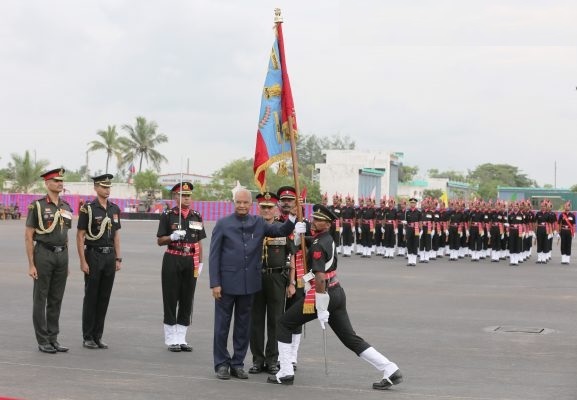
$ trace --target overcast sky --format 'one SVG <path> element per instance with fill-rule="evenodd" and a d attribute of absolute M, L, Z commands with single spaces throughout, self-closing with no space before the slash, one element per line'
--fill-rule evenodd
<path fill-rule="evenodd" d="M 427 1 L 369 0 L 334 1 L 326 0 L 162 0 L 1 0 L 0 5 L 0 167 L 6 167 L 13 153 L 36 152 L 36 158 L 50 160 L 52 165 L 76 169 L 85 163 L 87 142 L 97 139 L 96 132 L 110 125 L 134 124 L 137 115 L 156 121 L 170 142 L 158 148 L 170 161 L 162 167 L 162 173 L 177 172 L 190 158 L 190 172 L 209 175 L 233 159 L 253 157 L 261 93 L 273 38 L 273 9 L 282 7 L 287 60 L 300 132 L 322 136 L 337 134 L 351 136 L 359 150 L 404 151 L 406 165 L 418 165 L 422 173 L 431 168 L 466 172 L 483 163 L 506 163 L 516 166 L 541 185 L 554 183 L 554 160 L 557 164 L 557 187 L 577 185 L 575 150 L 577 143 L 577 2 L 548 0 L 431 0 Z M 104 154 L 89 157 L 90 170 L 104 170 Z"/>

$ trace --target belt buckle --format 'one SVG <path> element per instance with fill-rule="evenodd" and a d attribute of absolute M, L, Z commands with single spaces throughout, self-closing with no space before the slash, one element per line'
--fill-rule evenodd
<path fill-rule="evenodd" d="M 107 247 L 104 247 L 100 249 L 103 251 L 100 251 L 104 254 L 108 254 L 111 253 L 111 248 Z"/>
<path fill-rule="evenodd" d="M 191 251 L 191 247 L 185 246 L 183 246 L 183 250 L 181 250 L 185 253 L 190 253 Z"/>
<path fill-rule="evenodd" d="M 53 251 L 55 253 L 59 253 L 64 251 L 64 246 L 54 246 Z"/>

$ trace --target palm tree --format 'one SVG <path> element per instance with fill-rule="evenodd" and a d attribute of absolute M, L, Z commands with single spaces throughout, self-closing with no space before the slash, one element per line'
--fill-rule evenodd
<path fill-rule="evenodd" d="M 143 159 L 146 159 L 147 163 L 151 162 L 156 170 L 160 170 L 160 164 L 167 161 L 166 157 L 153 148 L 159 144 L 168 142 L 168 137 L 164 134 L 159 134 L 156 132 L 158 125 L 153 121 L 147 122 L 144 117 L 136 117 L 136 126 L 124 125 L 122 127 L 128 134 L 129 138 L 121 138 L 121 142 L 124 154 L 123 164 L 133 163 L 138 158 L 139 166 L 138 172 L 141 172 Z"/>
<path fill-rule="evenodd" d="M 44 160 L 31 160 L 30 154 L 27 149 L 23 157 L 14 153 L 11 155 L 14 165 L 12 167 L 14 172 L 15 186 L 16 190 L 26 193 L 33 187 L 48 164 L 48 161 Z"/>
<path fill-rule="evenodd" d="M 105 130 L 98 130 L 97 135 L 101 137 L 103 141 L 94 140 L 88 144 L 89 148 L 88 149 L 89 152 L 103 150 L 107 153 L 105 173 L 108 173 L 109 159 L 114 155 L 120 165 L 122 159 L 121 146 L 121 138 L 120 138 L 115 125 L 110 126 Z"/>

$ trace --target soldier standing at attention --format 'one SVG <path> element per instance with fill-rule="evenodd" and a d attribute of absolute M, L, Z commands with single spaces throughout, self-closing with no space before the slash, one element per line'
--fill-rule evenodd
<path fill-rule="evenodd" d="M 354 200 L 351 196 L 347 195 L 345 199 L 345 206 L 342 210 L 341 214 L 342 220 L 342 233 L 343 253 L 343 257 L 350 257 L 352 252 L 354 239 L 353 234 L 353 230 L 355 226 L 355 215 Z"/>
<path fill-rule="evenodd" d="M 193 310 L 193 302 L 197 279 L 202 270 L 203 247 L 201 241 L 206 235 L 201 214 L 191 208 L 193 186 L 192 182 L 183 182 L 175 185 L 171 190 L 175 199 L 181 204 L 163 213 L 160 219 L 157 234 L 157 245 L 162 246 L 168 246 L 163 257 L 161 276 L 164 314 L 163 322 L 165 343 L 171 352 L 190 352 L 194 349 L 186 341 L 187 328 L 190 324 Z"/>
<path fill-rule="evenodd" d="M 252 354 L 253 364 L 248 373 L 256 374 L 265 370 L 270 374 L 275 374 L 279 371 L 277 365 L 278 359 L 278 349 L 276 340 L 276 325 L 284 310 L 288 276 L 287 261 L 289 260 L 292 248 L 292 242 L 287 241 L 287 237 L 265 237 L 263 242 L 262 261 L 262 290 L 254 294 L 251 323 L 250 349 Z M 256 196 L 260 214 L 267 223 L 272 224 L 282 225 L 281 221 L 275 221 L 275 210 L 279 199 L 274 193 L 266 192 Z M 265 330 L 266 332 L 266 348 L 265 345 Z"/>
<path fill-rule="evenodd" d="M 560 233 L 561 247 L 561 264 L 569 264 L 570 262 L 572 240 L 575 235 L 575 228 L 576 218 L 575 214 L 571 210 L 571 204 L 569 201 L 564 204 L 564 210 L 559 216 L 558 221 Z"/>
<path fill-rule="evenodd" d="M 417 198 L 410 198 L 409 201 L 410 207 L 405 213 L 405 220 L 403 220 L 403 224 L 405 227 L 406 232 L 405 234 L 406 238 L 408 261 L 407 266 L 416 266 L 418 250 L 419 248 L 419 239 L 421 228 L 421 219 L 422 221 L 421 211 L 417 209 Z"/>
<path fill-rule="evenodd" d="M 120 246 L 120 236 L 118 231 L 121 227 L 120 220 L 120 210 L 118 206 L 108 200 L 112 184 L 113 175 L 105 174 L 92 178 L 97 196 L 93 201 L 82 206 L 79 211 L 76 240 L 81 270 L 84 274 L 84 294 L 82 319 L 83 341 L 83 347 L 91 349 L 107 349 L 108 345 L 101 340 L 103 334 L 104 324 L 112 290 L 116 272 L 120 270 L 122 261 Z"/>
<path fill-rule="evenodd" d="M 33 280 L 33 322 L 39 351 L 46 353 L 67 352 L 68 348 L 61 345 L 58 341 L 60 311 L 68 274 L 68 231 L 71 227 L 72 217 L 72 210 L 69 204 L 59 197 L 63 189 L 63 182 L 64 168 L 58 168 L 47 172 L 42 175 L 48 194 L 28 205 L 25 234 L 25 247 L 29 265 L 28 274 Z"/>

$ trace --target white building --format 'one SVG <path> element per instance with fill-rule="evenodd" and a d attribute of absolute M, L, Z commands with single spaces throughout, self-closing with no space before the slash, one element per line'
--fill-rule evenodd
<path fill-rule="evenodd" d="M 314 164 L 319 176 L 321 193 L 327 193 L 330 199 L 334 193 L 338 193 L 344 196 L 351 195 L 357 200 L 360 196 L 366 197 L 373 196 L 378 199 L 384 195 L 389 196 L 396 196 L 397 192 L 398 176 L 400 162 L 398 154 L 382 151 L 333 150 L 332 150 L 324 150 L 325 163 Z"/>

